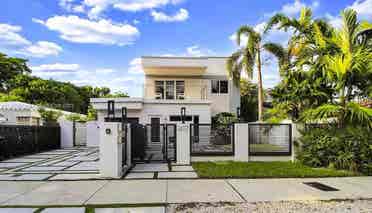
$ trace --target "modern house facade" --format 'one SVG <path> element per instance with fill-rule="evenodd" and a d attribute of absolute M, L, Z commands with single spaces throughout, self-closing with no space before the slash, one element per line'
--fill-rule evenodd
<path fill-rule="evenodd" d="M 211 123 L 211 117 L 221 112 L 228 112 L 235 113 L 240 104 L 240 93 L 239 88 L 235 86 L 229 77 L 226 68 L 226 62 L 227 58 L 223 57 L 142 57 L 142 68 L 145 74 L 144 95 L 140 98 L 92 98 L 91 103 L 98 113 L 98 121 L 104 121 L 107 117 L 107 105 L 108 101 L 115 101 L 115 116 L 120 122 L 122 106 L 127 108 L 127 116 L 129 121 L 144 124 L 177 123 L 181 121 L 180 111 L 182 107 L 186 107 L 186 122 L 191 123 Z"/>

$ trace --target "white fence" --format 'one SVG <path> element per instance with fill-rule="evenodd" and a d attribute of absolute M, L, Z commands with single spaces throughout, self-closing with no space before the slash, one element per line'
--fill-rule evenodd
<path fill-rule="evenodd" d="M 77 146 L 97 147 L 99 146 L 100 136 L 99 132 L 100 126 L 103 122 L 94 121 L 84 122 L 76 122 L 70 121 L 64 120 L 59 123 L 61 128 L 61 145 L 63 148 L 67 148 Z"/>

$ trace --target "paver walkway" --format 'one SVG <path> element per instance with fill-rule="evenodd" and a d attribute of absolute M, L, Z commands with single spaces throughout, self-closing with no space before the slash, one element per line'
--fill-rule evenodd
<path fill-rule="evenodd" d="M 0 180 L 5 180 L 22 181 L 26 180 L 30 181 L 43 180 L 60 180 L 93 179 L 100 179 L 98 167 L 99 161 L 99 153 L 98 148 L 90 147 L 75 147 L 73 148 L 69 148 L 53 150 L 14 158 L 8 160 L 0 161 Z"/>
<path fill-rule="evenodd" d="M 139 205 L 145 204 L 162 205 L 170 203 L 213 202 L 245 202 L 268 201 L 305 200 L 359 199 L 368 199 L 372 198 L 372 177 L 349 177 L 347 178 L 327 178 L 305 179 L 228 179 L 224 180 L 192 179 L 173 180 L 171 179 L 162 180 L 158 179 L 154 180 L 123 180 L 73 181 L 53 181 L 45 182 L 39 181 L 35 182 L 31 181 L 0 181 L 0 206 L 31 206 L 68 205 L 134 204 Z M 302 182 L 314 182 L 316 181 L 338 189 L 340 191 L 321 191 L 304 184 Z"/>
<path fill-rule="evenodd" d="M 135 179 L 191 179 L 198 178 L 198 177 L 192 166 L 182 165 L 183 166 L 177 165 L 169 165 L 165 163 L 152 163 L 148 164 L 136 164 L 124 178 L 125 179 L 130 179 L 134 180 Z"/>

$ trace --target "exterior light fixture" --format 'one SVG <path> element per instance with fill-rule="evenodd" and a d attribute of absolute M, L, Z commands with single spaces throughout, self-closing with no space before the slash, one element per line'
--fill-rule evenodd
<path fill-rule="evenodd" d="M 125 122 L 127 121 L 127 108 L 126 107 L 122 107 L 122 112 L 121 110 L 122 114 L 122 121 Z"/>
<path fill-rule="evenodd" d="M 115 118 L 115 102 L 114 100 L 110 100 L 106 103 L 108 104 L 107 107 L 107 114 L 108 112 L 107 116 L 109 119 L 114 118 Z"/>
<path fill-rule="evenodd" d="M 241 110 L 240 107 L 237 107 L 237 109 L 236 114 L 239 121 L 240 121 L 241 114 Z"/>
<path fill-rule="evenodd" d="M 183 125 L 185 123 L 186 115 L 186 107 L 182 107 L 181 110 L 181 118 Z"/>

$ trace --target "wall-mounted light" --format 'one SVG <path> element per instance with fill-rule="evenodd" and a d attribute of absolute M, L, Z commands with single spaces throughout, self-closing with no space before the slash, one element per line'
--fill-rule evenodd
<path fill-rule="evenodd" d="M 236 114 L 239 121 L 240 121 L 241 114 L 241 110 L 240 107 L 237 107 L 237 109 Z"/>
<path fill-rule="evenodd" d="M 186 115 L 186 107 L 182 107 L 181 110 L 181 115 L 182 123 L 185 123 Z"/>
<path fill-rule="evenodd" d="M 115 118 L 115 101 L 113 100 L 109 100 L 107 103 L 107 114 L 108 112 L 107 117 L 110 118 Z"/>
<path fill-rule="evenodd" d="M 121 110 L 122 114 L 122 121 L 125 122 L 127 121 L 127 108 L 126 107 L 122 107 L 122 112 Z"/>

